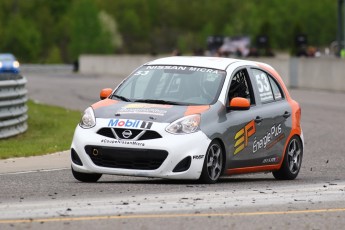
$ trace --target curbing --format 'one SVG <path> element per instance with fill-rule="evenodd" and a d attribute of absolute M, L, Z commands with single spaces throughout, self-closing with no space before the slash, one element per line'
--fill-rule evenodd
<path fill-rule="evenodd" d="M 39 156 L 35 156 L 15 158 L 11 158 L 3 160 L 0 160 L 0 174 L 11 174 L 22 173 L 33 172 L 46 171 L 59 170 L 66 169 L 70 167 L 70 151 L 66 149 L 66 151 L 50 154 Z"/>

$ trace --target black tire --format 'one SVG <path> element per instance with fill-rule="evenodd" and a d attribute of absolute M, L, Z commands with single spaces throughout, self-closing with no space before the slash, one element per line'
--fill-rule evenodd
<path fill-rule="evenodd" d="M 279 180 L 292 180 L 296 178 L 300 170 L 302 162 L 303 154 L 303 148 L 301 140 L 296 136 L 295 136 L 290 139 L 290 140 L 287 146 L 284 159 L 281 167 L 278 171 L 274 171 L 273 174 L 274 177 Z"/>
<path fill-rule="evenodd" d="M 92 174 L 87 173 L 83 173 L 75 171 L 71 166 L 72 173 L 75 179 L 79 180 L 77 181 L 86 182 L 96 182 L 101 178 L 102 174 L 98 174 L 92 173 Z"/>
<path fill-rule="evenodd" d="M 205 157 L 202 172 L 199 180 L 203 183 L 210 184 L 216 183 L 223 171 L 223 161 L 224 159 L 223 150 L 219 141 L 215 140 L 210 143 L 210 144 L 205 155 Z"/>

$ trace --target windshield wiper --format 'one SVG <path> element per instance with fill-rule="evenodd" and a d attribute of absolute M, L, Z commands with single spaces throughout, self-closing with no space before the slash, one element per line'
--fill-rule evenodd
<path fill-rule="evenodd" d="M 170 101 L 155 99 L 138 99 L 140 100 L 135 100 L 135 102 L 153 103 L 158 104 L 162 104 L 177 105 L 187 105 L 186 103 L 182 103 L 178 102 Z"/>
<path fill-rule="evenodd" d="M 125 97 L 118 95 L 114 94 L 110 97 L 113 98 L 114 98 L 114 97 L 119 99 L 123 101 L 130 102 L 131 102 L 131 100 Z"/>

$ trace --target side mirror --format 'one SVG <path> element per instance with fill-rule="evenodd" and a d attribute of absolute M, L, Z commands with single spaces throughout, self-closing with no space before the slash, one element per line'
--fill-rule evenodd
<path fill-rule="evenodd" d="M 106 89 L 102 89 L 100 93 L 100 99 L 103 100 L 108 97 L 109 97 L 109 96 L 112 92 L 113 90 L 110 88 L 104 88 Z"/>
<path fill-rule="evenodd" d="M 249 100 L 248 100 L 244 98 L 238 97 L 236 97 L 232 99 L 231 100 L 229 104 L 230 105 L 230 109 L 235 110 L 249 110 L 250 106 L 250 104 Z"/>

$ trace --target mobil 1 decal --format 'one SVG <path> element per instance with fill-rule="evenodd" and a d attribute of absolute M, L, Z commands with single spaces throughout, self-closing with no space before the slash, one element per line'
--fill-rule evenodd
<path fill-rule="evenodd" d="M 250 146 L 252 153 L 256 153 L 262 149 L 267 150 L 271 148 L 285 137 L 285 135 L 282 131 L 282 124 L 275 124 L 269 129 L 265 132 L 264 136 L 257 136 L 256 129 L 256 124 L 254 120 L 252 120 L 249 122 L 235 134 L 234 139 L 235 142 L 234 147 L 234 155 L 240 154 L 240 152 Z M 249 146 L 249 138 L 252 138 L 252 145 Z"/>
<path fill-rule="evenodd" d="M 110 119 L 108 123 L 108 127 L 125 128 L 134 128 L 147 129 L 151 129 L 151 127 L 153 123 L 151 122 L 147 122 L 139 120 L 121 119 Z"/>

